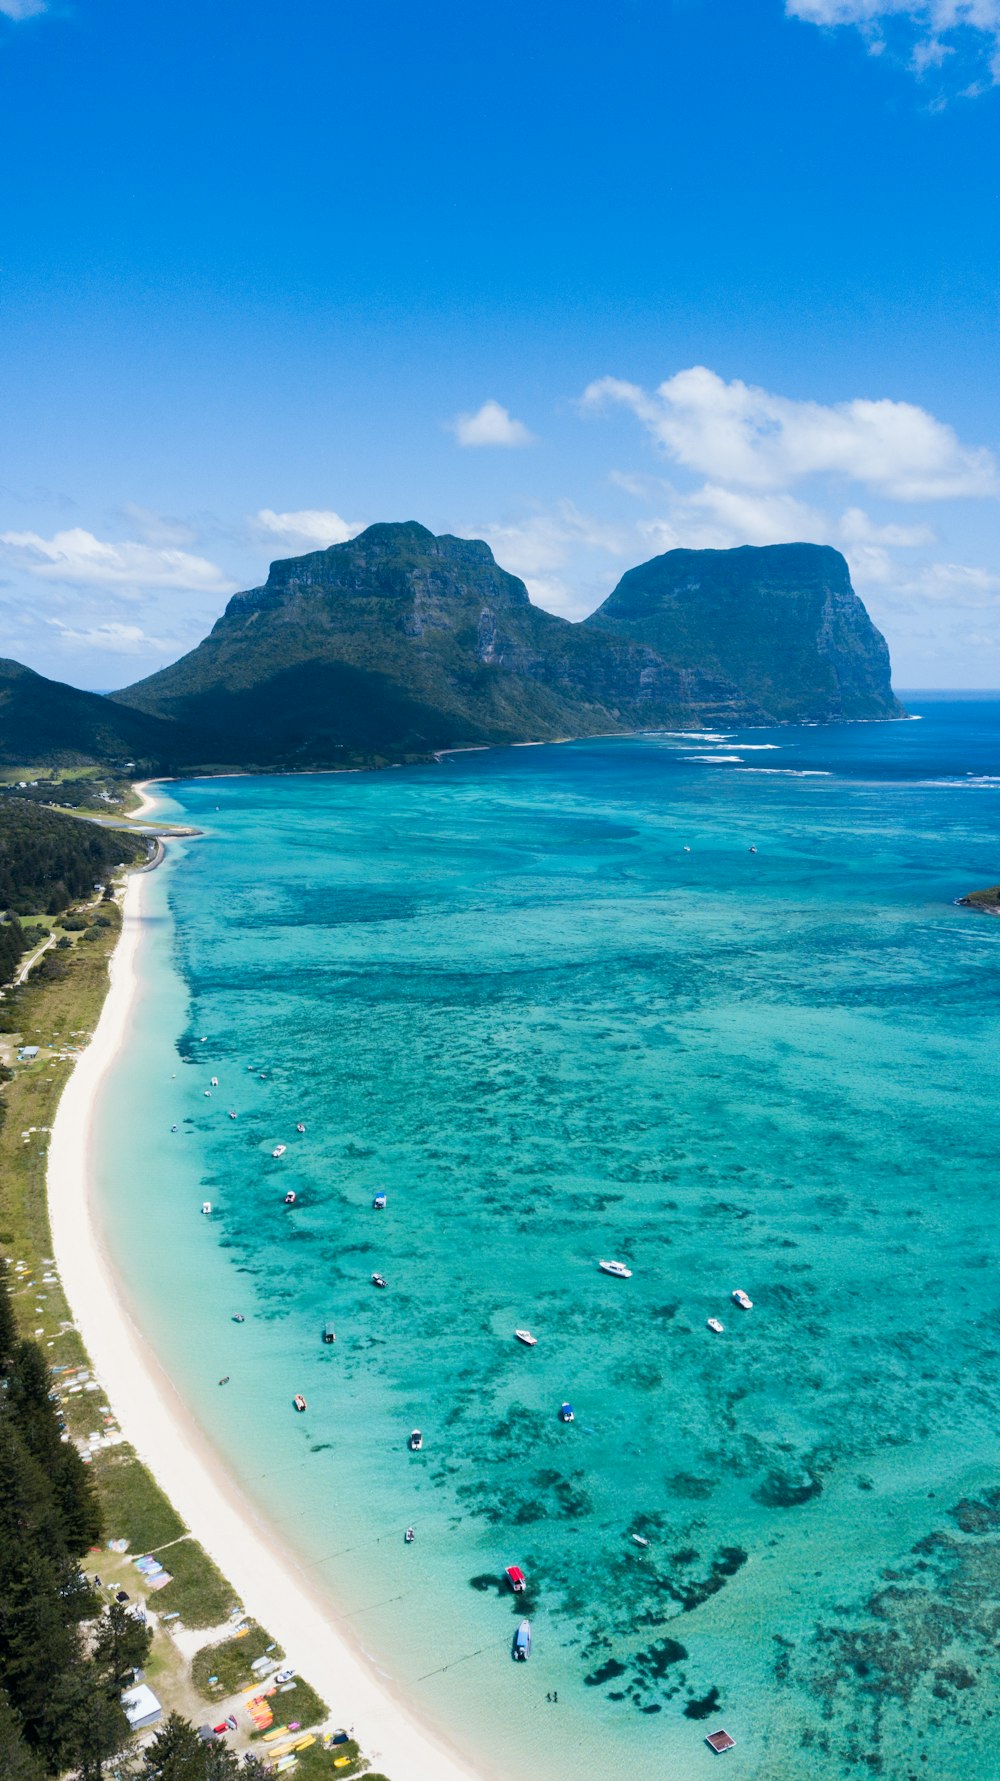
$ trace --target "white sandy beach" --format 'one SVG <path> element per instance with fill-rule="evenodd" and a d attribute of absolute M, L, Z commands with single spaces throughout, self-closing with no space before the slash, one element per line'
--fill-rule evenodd
<path fill-rule="evenodd" d="M 100 1086 L 126 1038 L 138 982 L 137 969 L 147 877 L 133 873 L 125 897 L 123 932 L 111 962 L 111 985 L 93 1039 L 76 1066 L 64 1092 L 51 1136 L 47 1183 L 54 1256 L 75 1322 L 120 1426 L 193 1533 L 233 1585 L 242 1604 L 284 1647 L 289 1660 L 326 1699 L 338 1721 L 354 1728 L 366 1757 L 394 1781 L 477 1781 L 477 1773 L 445 1745 L 404 1704 L 337 1627 L 321 1593 L 279 1537 L 262 1520 L 202 1434 L 130 1314 L 101 1243 L 92 1202 L 93 1113 Z M 155 802 L 143 791 L 145 814 Z"/>

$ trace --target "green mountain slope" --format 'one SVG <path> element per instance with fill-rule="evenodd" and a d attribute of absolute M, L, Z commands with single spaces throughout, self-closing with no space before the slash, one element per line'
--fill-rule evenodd
<path fill-rule="evenodd" d="M 107 698 L 48 679 L 11 660 L 0 660 L 0 765 L 70 767 L 96 763 L 121 769 L 130 761 L 138 769 L 169 771 L 172 765 L 195 758 L 198 749 L 175 725 L 117 704 Z"/>
<path fill-rule="evenodd" d="M 620 730 L 677 720 L 711 722 L 740 703 L 735 687 L 692 668 L 670 668 L 643 642 L 575 626 L 532 605 L 522 582 L 499 567 L 485 543 L 435 535 L 415 522 L 373 526 L 350 542 L 272 565 L 266 586 L 235 596 L 207 639 L 178 663 L 113 696 L 116 700 L 209 737 L 214 758 L 250 765 L 302 766 L 425 756 L 434 749 Z"/>
<path fill-rule="evenodd" d="M 718 550 L 673 550 L 627 572 L 605 603 L 585 623 L 586 629 L 626 635 L 649 646 L 668 663 L 735 681 L 745 699 L 761 707 L 773 722 L 898 717 L 902 710 L 891 691 L 888 648 L 852 587 L 846 559 L 832 547 L 802 543 Z"/>
<path fill-rule="evenodd" d="M 642 729 L 897 716 L 886 646 L 851 587 L 847 565 L 836 550 L 807 544 L 717 551 L 672 551 L 628 572 L 601 609 L 575 625 L 532 606 L 523 583 L 499 567 L 486 543 L 441 536 L 410 522 L 373 526 L 350 542 L 272 564 L 266 585 L 235 596 L 204 642 L 170 667 L 106 699 L 58 684 L 11 663 L 0 663 L 0 764 L 100 765 L 159 771 L 328 767 L 424 758 L 437 749 Z"/>

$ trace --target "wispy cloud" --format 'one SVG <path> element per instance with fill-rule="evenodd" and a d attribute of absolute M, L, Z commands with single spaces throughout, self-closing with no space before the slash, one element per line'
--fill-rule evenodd
<path fill-rule="evenodd" d="M 11 20 L 18 21 L 37 15 L 47 10 L 47 0 L 0 0 L 0 15 L 5 16 Z"/>
<path fill-rule="evenodd" d="M 535 437 L 522 422 L 512 417 L 507 409 L 493 399 L 487 401 L 474 413 L 460 414 L 448 425 L 462 447 L 522 447 L 535 443 Z"/>
<path fill-rule="evenodd" d="M 621 405 L 634 412 L 664 456 L 721 484 L 761 490 L 786 489 L 810 477 L 827 476 L 853 482 L 898 500 L 915 501 L 996 494 L 1000 488 L 997 462 L 987 449 L 964 445 L 951 428 L 914 404 L 886 399 L 859 398 L 832 405 L 784 397 L 738 380 L 727 382 L 711 370 L 699 365 L 676 374 L 652 391 L 611 376 L 594 381 L 583 394 L 582 405 L 586 411 Z"/>
<path fill-rule="evenodd" d="M 171 648 L 170 642 L 148 635 L 138 625 L 113 622 L 107 622 L 87 628 L 73 628 L 51 617 L 47 622 L 59 632 L 60 641 L 77 647 L 99 649 L 115 655 L 145 654 L 152 651 L 161 652 Z"/>
<path fill-rule="evenodd" d="M 786 0 L 786 15 L 825 27 L 852 26 L 862 34 L 871 55 L 889 52 L 900 57 L 919 78 L 947 66 L 953 89 L 972 97 L 1000 81 L 1000 0 Z"/>
<path fill-rule="evenodd" d="M 83 528 L 73 528 L 46 538 L 34 531 L 7 531 L 0 534 L 0 546 L 10 561 L 39 578 L 77 586 L 96 585 L 113 590 L 173 589 L 222 594 L 233 592 L 235 585 L 218 566 L 205 558 L 174 547 L 157 547 L 134 541 L 105 542 Z"/>
<path fill-rule="evenodd" d="M 346 541 L 355 536 L 363 529 L 361 524 L 347 521 L 333 510 L 300 510 L 280 513 L 269 509 L 258 510 L 249 523 L 255 536 L 266 542 L 278 540 L 294 550 L 308 551 L 326 548 Z"/>

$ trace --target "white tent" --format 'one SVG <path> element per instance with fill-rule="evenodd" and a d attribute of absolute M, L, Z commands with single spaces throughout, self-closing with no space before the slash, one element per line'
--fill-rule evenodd
<path fill-rule="evenodd" d="M 156 1696 L 146 1684 L 142 1683 L 122 1694 L 121 1701 L 130 1727 L 133 1731 L 143 1729 L 155 1723 L 162 1716 L 162 1707 Z"/>

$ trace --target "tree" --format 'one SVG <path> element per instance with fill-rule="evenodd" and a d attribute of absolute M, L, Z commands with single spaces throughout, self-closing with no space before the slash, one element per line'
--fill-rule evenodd
<path fill-rule="evenodd" d="M 247 1756 L 242 1760 L 221 1741 L 204 1742 L 194 1728 L 173 1712 L 145 1750 L 138 1781 L 197 1781 L 267 1781 L 268 1771 L 257 1757 Z"/>
<path fill-rule="evenodd" d="M 8 1401 L 25 1444 L 51 1482 L 67 1548 L 78 1557 L 100 1540 L 102 1531 L 100 1510 L 94 1486 L 75 1447 L 64 1441 L 51 1395 L 51 1376 L 42 1349 L 33 1341 L 18 1342 L 9 1374 Z"/>
<path fill-rule="evenodd" d="M 7 1276 L 8 1263 L 4 1262 L 0 1268 L 0 1374 L 5 1375 L 9 1372 L 18 1341 L 17 1326 Z"/>
<path fill-rule="evenodd" d="M 152 1640 L 151 1630 L 122 1604 L 113 1602 L 100 1622 L 92 1653 L 95 1668 L 107 1677 L 108 1685 L 117 1692 L 121 1691 L 134 1670 L 142 1667 L 147 1660 Z"/>
<path fill-rule="evenodd" d="M 44 1771 L 37 1757 L 25 1742 L 20 1724 L 5 1693 L 0 1688 L 0 1773 L 6 1781 L 44 1781 Z"/>

